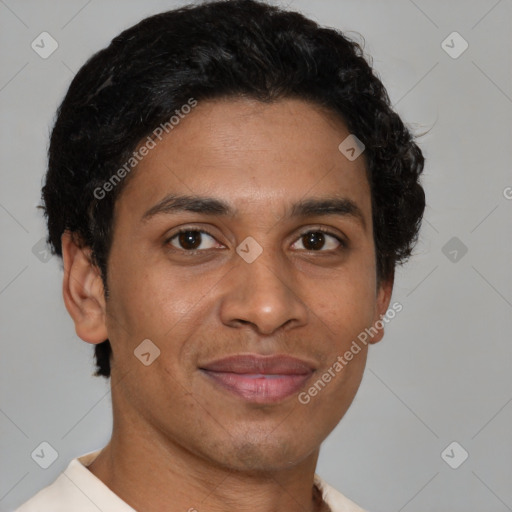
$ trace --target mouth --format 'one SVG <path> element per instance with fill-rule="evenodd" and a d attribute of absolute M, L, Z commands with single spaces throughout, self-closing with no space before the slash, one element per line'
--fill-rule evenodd
<path fill-rule="evenodd" d="M 254 354 L 240 354 L 215 361 L 202 366 L 198 369 L 219 388 L 253 403 L 273 403 L 278 402 L 296 393 L 300 390 L 315 371 L 315 367 L 311 363 L 287 355 L 265 356 Z"/>

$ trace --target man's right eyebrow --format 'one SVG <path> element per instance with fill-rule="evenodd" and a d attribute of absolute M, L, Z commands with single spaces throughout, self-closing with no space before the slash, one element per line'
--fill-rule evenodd
<path fill-rule="evenodd" d="M 215 198 L 199 196 L 176 195 L 170 194 L 165 197 L 146 211 L 142 216 L 141 221 L 146 222 L 158 214 L 170 214 L 184 211 L 207 214 L 219 216 L 223 216 L 234 215 L 234 211 L 232 207 L 225 202 Z"/>

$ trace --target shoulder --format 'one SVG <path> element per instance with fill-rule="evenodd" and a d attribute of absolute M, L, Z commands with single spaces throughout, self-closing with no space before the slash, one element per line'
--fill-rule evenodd
<path fill-rule="evenodd" d="M 88 511 L 86 500 L 86 496 L 80 492 L 79 488 L 75 487 L 71 481 L 66 476 L 65 471 L 51 484 L 41 490 L 18 508 L 15 512 L 62 512 L 71 510 L 84 511 Z M 97 512 L 97 508 L 93 506 L 93 510 Z"/>
<path fill-rule="evenodd" d="M 97 450 L 72 460 L 67 467 L 52 484 L 44 488 L 18 508 L 15 512 L 70 512 L 98 512 L 98 510 L 109 510 L 109 512 L 130 512 L 134 510 L 112 492 L 104 483 L 91 473 L 87 468 L 102 450 Z"/>
<path fill-rule="evenodd" d="M 332 512 L 367 512 L 334 488 L 325 482 L 322 478 L 315 474 L 315 483 L 319 488 L 321 490 L 323 499 Z"/>

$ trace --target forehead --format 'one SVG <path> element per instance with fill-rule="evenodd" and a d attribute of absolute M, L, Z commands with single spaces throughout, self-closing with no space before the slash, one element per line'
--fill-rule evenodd
<path fill-rule="evenodd" d="M 350 134 L 342 120 L 311 103 L 296 99 L 284 99 L 270 104 L 246 99 L 225 99 L 201 102 L 188 114 L 183 116 L 178 124 L 156 144 L 139 163 L 121 196 L 129 214 L 140 213 L 169 194 L 216 197 L 233 206 L 233 210 L 239 211 L 291 204 L 311 197 L 331 196 L 349 197 L 369 216 L 371 200 L 366 174 L 364 155 L 351 161 L 337 148 Z"/>

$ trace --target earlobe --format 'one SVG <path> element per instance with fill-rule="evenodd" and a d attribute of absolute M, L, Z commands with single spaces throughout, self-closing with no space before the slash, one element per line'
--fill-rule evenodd
<path fill-rule="evenodd" d="M 71 233 L 67 231 L 61 236 L 62 246 L 62 254 L 64 266 L 63 287 L 63 296 L 66 307 L 74 322 L 77 335 L 86 342 L 96 344 L 104 341 L 108 338 L 106 326 L 106 307 L 103 284 L 99 270 L 93 263 L 91 259 L 91 249 L 87 247 L 80 247 Z"/>
<path fill-rule="evenodd" d="M 388 310 L 392 294 L 394 279 L 394 272 L 390 277 L 380 283 L 377 291 L 376 312 L 373 325 L 378 332 L 368 341 L 372 344 L 381 341 L 384 335 L 384 329 L 386 322 L 382 319 Z"/>

